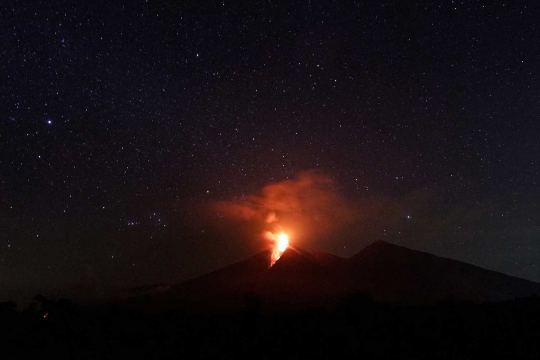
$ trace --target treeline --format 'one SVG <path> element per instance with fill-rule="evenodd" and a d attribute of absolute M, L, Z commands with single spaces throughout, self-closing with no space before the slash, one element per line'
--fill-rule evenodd
<path fill-rule="evenodd" d="M 364 295 L 358 294 L 347 298 L 340 305 L 330 309 L 313 309 L 287 314 L 267 314 L 260 302 L 252 296 L 247 296 L 245 311 L 227 315 L 190 315 L 181 311 L 170 311 L 153 317 L 119 306 L 77 306 L 66 300 L 51 301 L 38 296 L 28 309 L 17 309 L 14 303 L 0 304 L 1 342 L 0 357 L 8 359 L 29 356 L 64 358 L 115 358 L 138 359 L 192 357 L 241 357 L 260 358 L 293 357 L 328 358 L 347 356 L 360 356 L 364 358 L 483 358 L 488 356 L 514 358 L 537 358 L 540 354 L 540 300 L 537 296 L 507 302 L 478 304 L 447 299 L 433 306 L 399 306 L 374 302 Z"/>

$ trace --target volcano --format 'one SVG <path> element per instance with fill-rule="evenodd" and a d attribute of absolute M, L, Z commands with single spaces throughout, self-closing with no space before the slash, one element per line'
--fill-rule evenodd
<path fill-rule="evenodd" d="M 401 304 L 432 304 L 449 297 L 476 302 L 500 301 L 540 294 L 540 284 L 454 260 L 444 258 L 381 241 L 376 241 L 351 258 L 346 259 L 323 252 L 309 251 L 290 246 L 273 266 L 269 267 L 273 250 L 263 251 L 245 260 L 188 281 L 166 287 L 160 286 L 161 291 L 151 291 L 127 301 L 130 305 L 152 311 L 160 311 L 179 308 L 194 311 L 225 311 L 238 310 L 255 304 L 269 310 L 294 310 L 312 307 L 331 306 L 338 303 L 349 295 L 362 293 L 377 301 Z"/>

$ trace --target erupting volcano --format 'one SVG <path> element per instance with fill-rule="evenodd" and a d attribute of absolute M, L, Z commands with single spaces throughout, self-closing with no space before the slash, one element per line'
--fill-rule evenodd
<path fill-rule="evenodd" d="M 289 240 L 288 235 L 284 233 L 274 234 L 270 233 L 270 235 L 274 241 L 274 247 L 271 258 L 271 262 L 270 267 L 274 265 L 276 261 L 280 258 L 284 251 L 288 248 L 289 244 Z"/>
<path fill-rule="evenodd" d="M 233 264 L 197 278 L 179 284 L 155 287 L 153 292 L 147 290 L 130 301 L 131 305 L 151 311 L 158 311 L 176 308 L 190 309 L 194 311 L 221 311 L 242 309 L 247 300 L 263 301 L 266 311 L 285 309 L 304 309 L 313 306 L 333 306 L 349 295 L 363 293 L 377 301 L 404 304 L 434 304 L 448 297 L 480 303 L 486 301 L 503 301 L 540 293 L 540 284 L 510 276 L 454 260 L 439 257 L 381 241 L 377 241 L 348 259 L 321 252 L 305 250 L 289 245 L 287 233 L 279 232 L 272 235 L 274 241 L 271 247 L 243 261 Z"/>
<path fill-rule="evenodd" d="M 214 202 L 209 210 L 228 222 L 241 228 L 233 232 L 244 236 L 234 238 L 258 242 L 266 249 L 244 260 L 182 283 L 141 289 L 140 295 L 128 301 L 133 305 L 151 310 L 181 308 L 195 312 L 236 311 L 246 308 L 262 308 L 266 311 L 290 311 L 315 307 L 333 307 L 355 294 L 364 294 L 376 301 L 403 304 L 434 304 L 449 297 L 477 302 L 508 300 L 540 293 L 540 284 L 498 273 L 454 260 L 443 258 L 382 241 L 376 241 L 348 259 L 322 252 L 298 248 L 299 244 L 326 239 L 344 243 L 333 231 L 357 222 L 360 216 L 357 210 L 346 205 L 346 201 L 342 199 L 332 178 L 314 171 L 300 173 L 296 178 L 266 185 L 256 194 L 243 196 L 240 200 Z M 367 241 L 359 236 L 358 243 Z M 289 243 L 292 235 L 294 244 Z"/>

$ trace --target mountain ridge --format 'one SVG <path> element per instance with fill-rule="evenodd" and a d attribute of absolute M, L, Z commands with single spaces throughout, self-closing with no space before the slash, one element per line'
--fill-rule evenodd
<path fill-rule="evenodd" d="M 246 293 L 254 296 L 269 309 L 294 309 L 318 306 L 333 306 L 349 294 L 363 293 L 378 301 L 408 304 L 424 304 L 435 303 L 449 297 L 476 302 L 501 301 L 540 293 L 540 284 L 462 262 L 378 240 L 369 245 L 348 259 L 322 252 L 302 249 L 292 246 L 285 250 L 279 260 L 270 268 L 271 249 L 267 249 L 241 261 L 184 282 L 172 285 L 157 293 L 151 293 L 130 299 L 127 303 L 138 307 L 173 308 L 177 307 L 192 308 L 209 308 L 226 310 L 241 309 L 244 305 Z"/>

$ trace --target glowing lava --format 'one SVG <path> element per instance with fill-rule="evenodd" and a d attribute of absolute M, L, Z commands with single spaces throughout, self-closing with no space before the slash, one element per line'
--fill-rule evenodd
<path fill-rule="evenodd" d="M 276 235 L 272 234 L 275 241 L 275 247 L 272 253 L 271 262 L 270 266 L 273 266 L 277 260 L 281 257 L 282 253 L 286 250 L 289 245 L 289 240 L 288 236 L 284 233 L 281 233 Z"/>
<path fill-rule="evenodd" d="M 285 251 L 287 248 L 289 244 L 289 240 L 287 235 L 283 233 L 277 235 L 277 247 L 278 249 L 281 253 Z"/>

